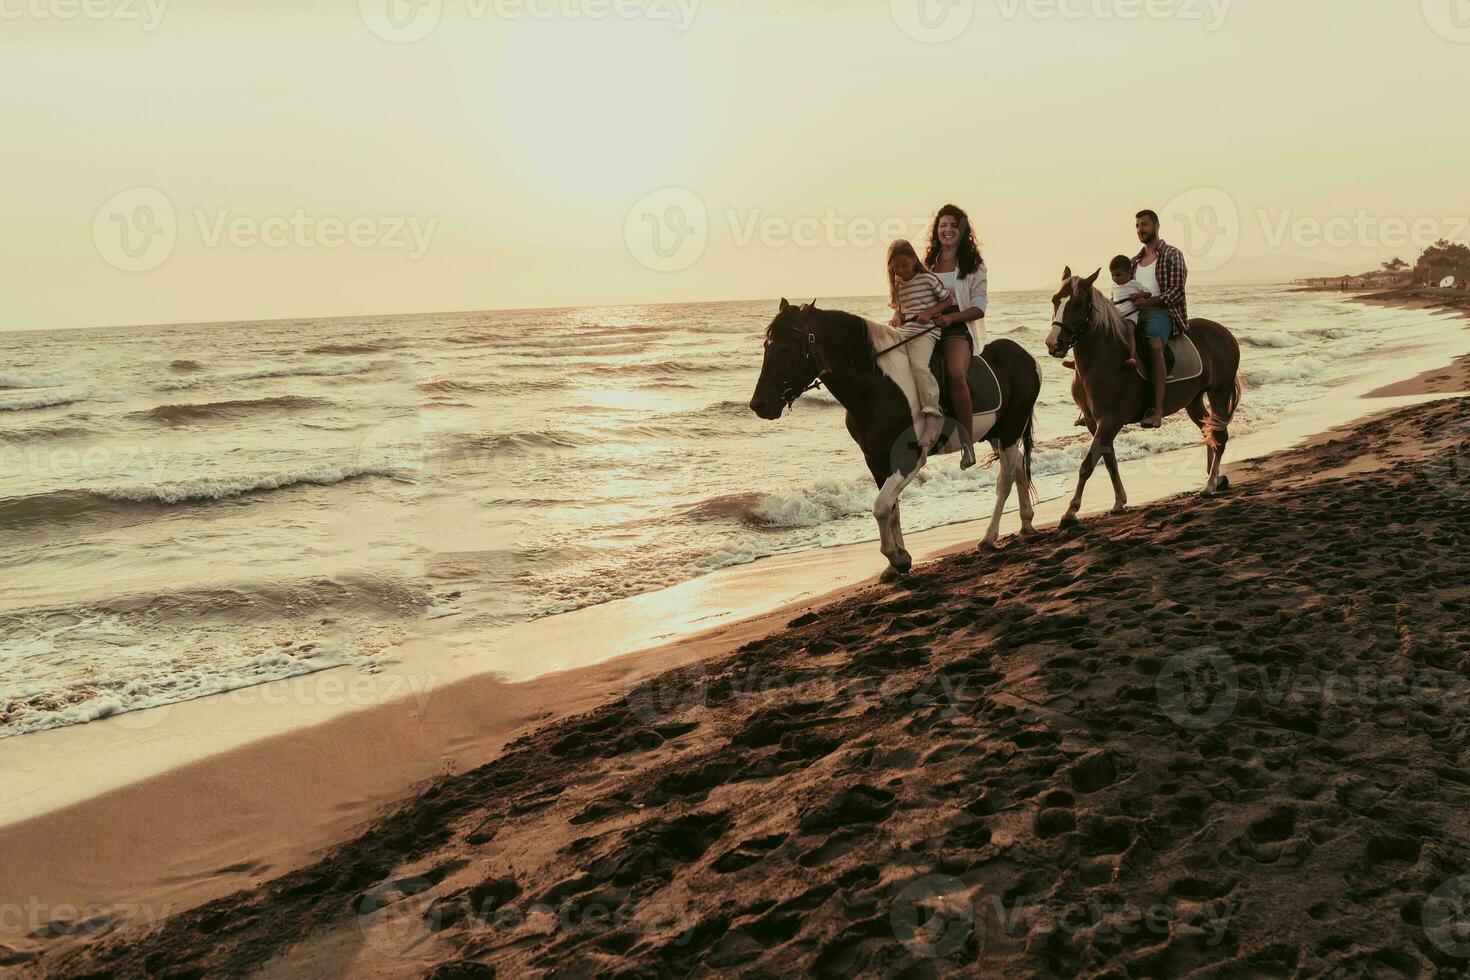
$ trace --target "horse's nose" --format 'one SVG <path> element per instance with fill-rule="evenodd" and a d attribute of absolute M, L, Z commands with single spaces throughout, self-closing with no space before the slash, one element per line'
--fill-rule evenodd
<path fill-rule="evenodd" d="M 768 403 L 765 399 L 758 397 L 754 397 L 751 401 L 749 406 L 754 413 L 763 418 L 767 417 L 769 409 Z"/>

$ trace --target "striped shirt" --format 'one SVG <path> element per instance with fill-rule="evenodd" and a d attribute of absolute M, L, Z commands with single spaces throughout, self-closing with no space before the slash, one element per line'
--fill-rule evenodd
<path fill-rule="evenodd" d="M 935 274 L 921 271 L 908 281 L 898 285 L 897 295 L 903 319 L 907 322 L 916 319 L 920 313 L 941 303 L 953 303 L 952 294 Z"/>

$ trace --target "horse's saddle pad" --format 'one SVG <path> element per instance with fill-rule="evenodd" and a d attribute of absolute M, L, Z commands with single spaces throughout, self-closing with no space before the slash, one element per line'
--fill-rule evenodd
<path fill-rule="evenodd" d="M 1002 394 L 999 382 L 993 369 L 982 356 L 975 356 L 972 360 L 968 376 L 970 385 L 973 411 L 976 416 L 998 413 L 1002 405 Z M 953 414 L 942 350 L 937 349 L 931 363 L 931 369 L 941 388 L 941 406 L 949 416 Z"/>
<path fill-rule="evenodd" d="M 1168 383 L 1197 379 L 1202 373 L 1202 358 L 1196 346 L 1187 334 L 1178 334 L 1171 339 L 1165 350 L 1165 357 L 1167 372 L 1166 378 Z M 1147 340 L 1140 334 L 1137 347 L 1140 353 L 1138 360 L 1138 372 L 1141 378 L 1148 380 L 1148 371 Z"/>

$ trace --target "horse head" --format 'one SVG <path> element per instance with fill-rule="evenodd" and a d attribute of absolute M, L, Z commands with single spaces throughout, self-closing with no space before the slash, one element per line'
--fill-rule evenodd
<path fill-rule="evenodd" d="M 815 301 L 811 304 L 799 307 L 789 304 L 783 297 L 778 313 L 766 330 L 763 366 L 750 403 L 751 410 L 762 419 L 777 420 L 799 396 L 810 389 L 823 369 L 819 360 Z"/>
<path fill-rule="evenodd" d="M 1074 275 L 1068 266 L 1063 272 L 1061 286 L 1053 298 L 1053 315 L 1052 328 L 1046 342 L 1049 354 L 1055 358 L 1064 358 L 1079 338 L 1085 335 L 1095 322 L 1096 312 L 1094 305 L 1095 285 L 1100 276 L 1101 269 L 1085 279 Z"/>

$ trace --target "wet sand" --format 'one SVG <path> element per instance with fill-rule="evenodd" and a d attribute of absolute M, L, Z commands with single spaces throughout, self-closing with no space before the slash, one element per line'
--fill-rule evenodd
<path fill-rule="evenodd" d="M 1051 534 L 982 560 L 967 553 L 979 533 L 969 524 L 917 536 L 920 556 L 963 549 L 961 556 L 929 566 L 900 591 L 851 588 L 876 572 L 871 544 L 764 562 L 651 599 L 595 610 L 517 636 L 529 658 L 553 649 L 573 672 L 515 685 L 484 674 L 470 652 L 435 649 L 433 672 L 411 662 L 395 676 L 432 679 L 407 698 L 376 689 L 359 701 L 321 697 L 322 675 L 285 692 L 278 709 L 264 714 L 250 697 L 175 706 L 165 722 L 149 727 L 146 713 L 0 746 L 0 766 L 18 792 L 9 806 L 29 807 L 30 817 L 0 830 L 0 849 L 7 857 L 3 899 L 8 907 L 31 901 L 22 931 L 0 922 L 0 960 L 39 973 L 63 974 L 99 967 L 98 937 L 127 964 L 146 964 L 229 973 L 259 969 L 289 950 L 290 962 L 274 961 L 282 976 L 309 966 L 336 975 L 417 975 L 423 967 L 465 955 L 489 957 L 508 971 L 578 960 L 586 951 L 561 923 L 534 943 L 524 930 L 543 931 L 544 906 L 560 910 L 569 896 L 583 913 L 618 910 L 637 941 L 627 944 L 606 927 L 590 943 L 619 946 L 592 966 L 614 972 L 634 962 L 682 972 L 685 960 L 645 960 L 660 932 L 640 923 L 649 910 L 680 914 L 668 927 L 680 938 L 690 922 L 709 923 L 670 952 L 697 963 L 795 962 L 823 969 L 822 950 L 865 947 L 835 930 L 843 921 L 824 902 L 800 910 L 799 923 L 757 928 L 755 943 L 768 942 L 774 961 L 715 949 L 741 934 L 739 908 L 694 906 L 693 899 L 731 890 L 730 900 L 747 896 L 746 917 L 766 915 L 790 899 L 794 880 L 830 885 L 846 901 L 899 885 L 894 876 L 912 869 L 912 855 L 943 852 L 954 800 L 941 804 L 927 774 L 989 758 L 1007 796 L 1007 839 L 1046 852 L 1053 837 L 1073 841 L 1088 814 L 1074 785 L 1040 791 L 1071 793 L 1073 802 L 1017 795 L 1016 774 L 998 765 L 1009 735 L 989 704 L 1017 711 L 1027 727 L 1053 724 L 1057 711 L 1108 727 L 1121 676 L 1113 667 L 1163 655 L 1140 652 L 1156 631 L 1147 617 L 1183 605 L 1160 620 L 1189 639 L 1215 639 L 1214 619 L 1202 633 L 1188 624 L 1215 591 L 1199 594 L 1201 572 L 1242 558 L 1210 550 L 1254 544 L 1259 531 L 1220 542 L 1187 531 L 1268 520 L 1271 541 L 1309 553 L 1320 536 L 1271 517 L 1279 493 L 1286 511 L 1320 497 L 1343 511 L 1332 532 L 1363 538 L 1365 527 L 1406 520 L 1375 482 L 1399 471 L 1443 467 L 1455 432 L 1436 443 L 1401 421 L 1366 438 L 1371 453 L 1353 456 L 1323 437 L 1301 454 L 1229 467 L 1240 488 L 1231 497 L 1199 507 L 1193 500 L 1139 508 L 1125 517 L 1093 520 L 1081 536 Z M 422 919 L 427 903 L 485 884 L 496 862 L 507 862 L 514 884 L 473 891 L 471 905 L 534 912 L 511 932 L 510 946 L 493 953 L 474 915 L 435 932 L 418 924 L 442 925 L 442 910 Z M 1375 406 L 1343 407 L 1365 391 L 1337 391 L 1330 403 L 1302 408 L 1296 430 L 1240 442 L 1241 457 L 1276 450 L 1330 424 L 1334 413 L 1352 416 Z M 1136 501 L 1198 485 L 1199 459 L 1184 453 L 1129 469 Z M 765 842 L 771 843 L 769 898 L 753 898 L 731 871 L 708 868 L 724 848 L 751 842 L 762 867 Z M 927 680 L 932 703 L 949 696 L 974 725 L 969 736 L 945 727 L 907 729 L 917 710 L 910 690 Z M 833 825 L 882 828 L 814 857 L 802 807 L 835 806 Z M 637 853 L 634 865 L 656 867 L 657 889 L 627 872 L 563 894 L 551 886 Z M 694 689 L 705 692 L 688 704 L 679 684 L 655 683 L 653 698 L 628 689 L 663 668 L 700 663 Z M 777 724 L 772 741 L 736 744 L 752 713 L 793 708 L 811 722 Z M 1148 770 L 1171 759 L 1161 735 L 1159 741 L 1110 747 Z M 578 661 L 579 650 L 632 650 L 672 636 L 678 640 L 651 652 L 600 664 Z M 876 842 L 895 832 L 894 813 L 912 830 L 903 845 L 928 845 L 879 859 Z M 1253 590 L 1290 592 L 1311 583 L 1278 582 L 1270 563 L 1252 569 Z M 851 770 L 849 751 L 915 757 L 896 766 Z M 1080 587 L 1100 566 L 1128 579 L 1123 593 Z M 1041 833 L 1041 810 L 1072 810 L 1073 829 Z M 1082 618 L 1059 637 L 1026 638 L 1053 616 Z M 1291 625 L 1278 613 L 1305 607 L 1310 596 L 1292 593 L 1269 619 L 1275 633 Z M 1411 610 L 1393 614 L 1401 645 L 1413 649 L 1416 622 Z M 86 918 L 94 903 L 114 911 L 73 936 L 65 921 Z M 950 759 L 929 758 L 931 750 L 966 737 L 979 740 Z M 395 815 L 390 804 L 416 783 L 433 786 Z M 1403 580 L 1393 564 L 1358 571 L 1364 589 L 1389 572 Z M 862 801 L 817 800 L 825 792 L 848 782 Z M 165 920 L 159 941 L 135 949 L 138 930 Z M 854 851 L 866 854 L 880 877 L 840 862 Z M 1084 735 L 1062 725 L 1045 757 Z M 1168 562 L 1175 562 L 1166 603 L 1156 577 Z M 1463 434 L 1463 417 L 1419 419 Z M 1060 709 L 1052 678 L 1057 671 L 1071 678 Z M 476 831 L 464 822 L 491 823 L 503 849 Z M 589 723 L 551 723 L 603 705 Z M 965 665 L 968 659 L 998 657 L 1005 669 Z M 1020 772 L 1031 772 L 1030 746 L 1018 744 Z M 1237 609 L 1237 632 L 1253 634 L 1266 626 L 1245 621 Z M 822 943 L 805 933 L 806 922 L 825 923 Z M 1012 592 L 1022 597 L 1016 607 L 986 605 Z M 1110 494 L 1095 486 L 1089 504 L 1105 508 Z M 1327 478 L 1360 482 L 1351 488 L 1314 486 Z M 1465 578 L 1462 570 L 1440 567 L 1445 584 Z M 872 807 L 889 812 L 881 819 L 850 819 Z M 726 664 L 718 659 L 749 641 L 757 642 Z M 1326 592 L 1330 575 L 1317 586 L 1323 603 L 1342 595 Z M 881 715 L 895 711 L 906 721 L 896 730 Z M 982 783 L 956 769 L 949 783 Z M 843 597 L 829 614 L 815 600 Z M 1130 789 L 1115 806 L 1139 807 Z M 1405 399 L 1425 389 L 1410 385 L 1392 397 Z M 784 597 L 785 608 L 748 619 Z M 730 811 L 707 827 L 699 822 L 722 809 Z M 1103 872 L 1091 865 L 1077 874 L 1090 880 Z M 981 943 L 987 934 L 977 918 L 972 937 Z M 1052 665 L 1052 656 L 1077 660 L 1077 666 Z M 968 690 L 945 693 L 943 677 Z M 1316 634 L 1292 642 L 1310 651 Z M 819 683 L 821 697 L 795 695 Z M 703 942 L 723 917 L 726 931 Z M 502 755 L 508 741 L 535 732 Z M 896 945 L 890 927 L 878 945 Z M 1130 889 L 1136 905 L 1151 893 Z M 923 959 L 943 971 L 949 959 Z M 785 941 L 761 939 L 795 929 Z M 715 698 L 724 683 L 734 700 Z M 1134 789 L 1156 796 L 1148 780 Z M 393 938 L 404 929 L 414 942 Z"/>

